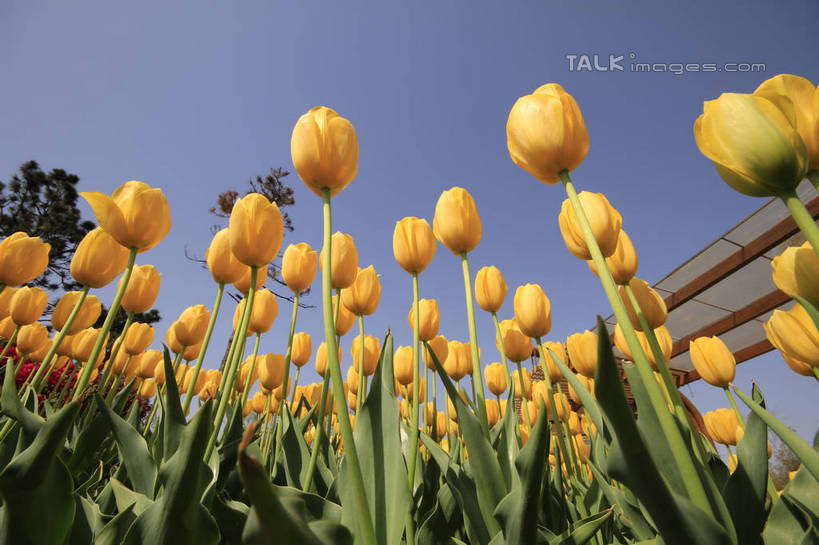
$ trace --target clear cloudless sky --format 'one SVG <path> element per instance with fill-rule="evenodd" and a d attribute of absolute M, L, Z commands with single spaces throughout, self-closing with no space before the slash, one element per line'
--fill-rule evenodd
<path fill-rule="evenodd" d="M 381 338 L 390 327 L 398 345 L 412 342 L 407 316 L 411 299 L 411 279 L 393 259 L 391 240 L 395 221 L 408 215 L 431 219 L 440 192 L 457 184 L 471 191 L 483 220 L 483 240 L 470 257 L 473 275 L 485 264 L 501 268 L 511 291 L 499 317 L 512 318 L 512 294 L 520 283 L 540 283 L 552 302 L 552 341 L 593 326 L 595 315 L 611 313 L 598 280 L 566 250 L 556 226 L 563 188 L 539 183 L 509 160 L 504 126 L 514 100 L 547 82 L 559 82 L 579 102 L 590 133 L 590 154 L 572 176 L 581 189 L 604 192 L 621 214 L 640 255 L 640 276 L 653 284 L 764 202 L 732 191 L 695 147 L 692 126 L 704 102 L 726 91 L 752 92 L 761 81 L 780 73 L 800 74 L 819 83 L 817 21 L 819 6 L 814 0 L 658 3 L 652 2 L 469 2 L 452 0 L 443 2 L 96 2 L 4 2 L 0 12 L 0 177 L 6 181 L 23 161 L 36 158 L 44 169 L 63 168 L 80 176 L 80 190 L 109 192 L 133 178 L 165 190 L 174 222 L 168 238 L 137 261 L 154 264 L 163 275 L 155 346 L 159 347 L 168 325 L 190 304 L 212 305 L 217 290 L 207 271 L 184 257 L 185 250 L 203 257 L 215 219 L 207 213 L 221 190 L 245 188 L 248 180 L 276 166 L 291 170 L 290 135 L 296 119 L 314 105 L 329 105 L 355 124 L 360 144 L 359 176 L 333 201 L 334 227 L 355 237 L 361 266 L 374 265 L 384 286 L 378 313 L 365 319 L 365 330 Z M 775 352 L 740 365 L 736 382 L 748 391 L 752 377 L 760 383 L 773 412 L 810 440 L 817 428 L 816 381 L 793 374 Z M 440 244 L 434 262 L 420 277 L 421 296 L 439 300 L 442 333 L 451 339 L 469 340 L 460 261 Z M 322 221 L 320 200 L 294 174 L 285 179 L 295 190 L 296 204 L 288 209 L 295 226 L 282 245 L 303 241 L 321 247 Z M 764 72 L 634 73 L 628 63 L 765 63 Z M 323 338 L 319 288 L 304 301 L 316 307 L 300 311 L 297 329 L 311 332 L 315 349 Z M 284 352 L 291 304 L 281 300 L 278 321 L 261 342 L 261 352 Z M 601 65 L 620 55 L 624 72 L 571 71 L 567 55 L 599 55 Z M 703 412 L 727 405 L 723 393 L 699 381 L 684 389 Z M 206 366 L 218 366 L 230 328 L 233 302 L 224 304 Z M 490 317 L 477 309 L 478 330 L 485 364 L 498 359 Z M 343 340 L 343 372 L 349 366 L 351 334 Z M 311 361 L 302 375 L 302 383 L 318 379 Z M 109 303 L 114 294 L 109 287 L 98 294 Z"/>

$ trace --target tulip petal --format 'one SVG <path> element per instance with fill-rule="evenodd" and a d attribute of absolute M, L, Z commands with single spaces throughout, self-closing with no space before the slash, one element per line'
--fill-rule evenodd
<path fill-rule="evenodd" d="M 127 241 L 128 235 L 123 214 L 113 199 L 104 193 L 96 192 L 82 192 L 80 194 L 90 205 L 101 228 L 108 233 L 121 244 L 125 245 L 123 241 Z"/>

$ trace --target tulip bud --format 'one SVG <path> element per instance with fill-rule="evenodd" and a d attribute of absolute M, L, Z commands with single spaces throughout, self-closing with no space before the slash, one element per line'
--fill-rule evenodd
<path fill-rule="evenodd" d="M 723 408 L 705 413 L 703 417 L 706 430 L 711 439 L 719 443 L 727 445 L 736 445 L 737 441 L 737 436 L 736 431 L 739 426 L 739 422 L 734 410 Z"/>
<path fill-rule="evenodd" d="M 278 314 L 278 305 L 276 297 L 273 293 L 266 289 L 261 289 L 256 292 L 248 328 L 251 333 L 258 334 L 265 333 L 270 330 Z M 241 305 L 243 306 L 245 300 L 243 299 Z"/>
<path fill-rule="evenodd" d="M 471 252 L 480 242 L 482 235 L 482 224 L 473 198 L 464 188 L 454 187 L 449 190 L 443 192 L 437 202 L 433 222 L 433 231 L 436 238 L 456 255 Z"/>
<path fill-rule="evenodd" d="M 164 356 L 159 350 L 148 350 L 140 355 L 138 363 L 135 367 L 136 376 L 145 379 L 152 378 L 154 377 L 159 365 L 163 370 L 163 378 L 164 376 Z"/>
<path fill-rule="evenodd" d="M 378 306 L 381 292 L 381 285 L 374 268 L 371 265 L 364 269 L 358 268 L 354 282 L 348 287 L 341 291 L 342 304 L 352 313 L 356 315 L 370 315 L 374 313 Z"/>
<path fill-rule="evenodd" d="M 443 364 L 444 369 L 449 377 L 456 381 L 458 381 L 472 372 L 472 362 L 470 344 L 452 340 L 448 344 L 447 356 Z"/>
<path fill-rule="evenodd" d="M 251 388 L 259 376 L 260 368 L 259 364 L 261 358 L 250 355 L 245 360 L 240 366 L 238 375 L 235 386 L 237 392 L 243 392 L 249 376 Z"/>
<path fill-rule="evenodd" d="M 589 139 L 584 120 L 575 99 L 558 84 L 550 83 L 540 87 L 531 94 L 518 99 L 510 112 L 506 128 L 508 149 L 513 162 L 528 172 L 534 177 L 545 184 L 556 184 L 559 180 L 559 173 L 564 170 L 572 171 L 583 161 L 588 151 Z"/>
<path fill-rule="evenodd" d="M 11 300 L 16 292 L 17 288 L 7 286 L 0 293 L 0 319 L 10 316 L 10 308 Z M 70 293 L 78 293 L 76 292 L 67 292 Z M 56 307 L 55 310 L 56 313 Z"/>
<path fill-rule="evenodd" d="M 783 353 L 781 353 L 784 360 L 791 370 L 800 375 L 810 377 L 814 377 L 813 368 L 812 366 L 804 362 L 794 359 Z"/>
<path fill-rule="evenodd" d="M 36 351 L 43 343 L 48 341 L 48 330 L 44 325 L 38 322 L 33 322 L 21 327 L 17 337 L 16 344 L 18 352 L 25 354 L 30 354 Z"/>
<path fill-rule="evenodd" d="M 350 393 L 357 394 L 358 392 L 358 388 L 359 376 L 357 372 L 357 366 L 351 365 L 348 369 L 346 376 L 346 380 L 347 388 Z M 350 406 L 355 407 L 355 403 Z"/>
<path fill-rule="evenodd" d="M 51 348 L 53 340 L 47 336 L 42 340 L 41 344 L 28 354 L 28 358 L 33 361 L 38 362 L 42 362 L 47 354 Z M 19 342 L 18 345 L 19 348 Z"/>
<path fill-rule="evenodd" d="M 550 353 L 551 350 L 565 365 L 566 359 L 566 353 L 564 345 L 560 342 L 546 341 L 542 345 L 543 352 L 545 357 L 549 380 L 553 383 L 559 381 L 563 376 L 560 370 L 552 360 Z"/>
<path fill-rule="evenodd" d="M 256 392 L 250 401 L 253 411 L 258 414 L 263 414 L 265 407 L 267 398 L 260 392 Z"/>
<path fill-rule="evenodd" d="M 327 351 L 327 347 L 326 342 L 322 342 L 319 346 L 316 353 L 316 371 L 320 376 L 324 377 L 326 371 L 328 356 Z M 338 348 L 338 361 L 340 365 L 342 361 L 342 351 L 340 345 Z"/>
<path fill-rule="evenodd" d="M 769 320 L 764 325 L 768 340 L 785 355 L 795 360 L 819 368 L 819 331 L 809 315 L 801 305 L 797 304 L 789 311 L 775 310 Z"/>
<path fill-rule="evenodd" d="M 312 343 L 310 335 L 304 332 L 299 332 L 294 334 L 291 350 L 291 363 L 297 367 L 302 367 L 309 361 L 312 353 Z"/>
<path fill-rule="evenodd" d="M 129 251 L 113 238 L 109 233 L 98 227 L 87 233 L 77 247 L 71 261 L 70 270 L 72 277 L 80 284 L 94 288 L 101 288 L 110 283 L 113 279 L 124 271 L 128 263 Z"/>
<path fill-rule="evenodd" d="M 10 315 L 0 321 L 0 338 L 7 340 L 11 339 L 17 327 Z"/>
<path fill-rule="evenodd" d="M 318 257 L 317 253 L 306 243 L 290 244 L 285 251 L 282 260 L 281 274 L 284 281 L 291 290 L 297 294 L 307 289 L 312 283 L 315 277 L 317 265 Z"/>
<path fill-rule="evenodd" d="M 39 237 L 29 237 L 25 232 L 16 232 L 0 241 L 0 284 L 7 286 L 19 286 L 29 282 L 40 276 L 45 270 L 49 262 L 50 244 L 42 242 Z"/>
<path fill-rule="evenodd" d="M 662 297 L 644 281 L 636 277 L 628 282 L 630 287 L 638 304 L 639 308 L 650 328 L 657 329 L 665 323 L 668 314 L 666 305 Z M 619 292 L 620 296 L 623 301 L 631 322 L 636 330 L 642 331 L 643 329 L 636 312 L 623 286 L 619 286 Z"/>
<path fill-rule="evenodd" d="M 153 372 L 153 377 L 156 382 L 159 386 L 164 386 L 166 377 L 165 375 L 164 360 L 164 355 L 163 358 L 159 359 L 155 364 Z"/>
<path fill-rule="evenodd" d="M 239 279 L 232 285 L 246 297 L 250 288 L 250 281 L 251 271 L 249 267 L 244 267 L 244 271 Z M 255 288 L 257 291 L 263 287 L 268 275 L 268 267 L 261 267 L 257 273 L 256 284 Z"/>
<path fill-rule="evenodd" d="M 202 388 L 199 393 L 199 398 L 203 403 L 207 401 L 216 397 L 218 390 L 218 382 L 207 380 Z"/>
<path fill-rule="evenodd" d="M 174 328 L 174 333 L 181 346 L 186 347 L 194 346 L 203 340 L 207 329 L 210 318 L 210 313 L 204 305 L 194 305 L 185 309 L 175 323 Z"/>
<path fill-rule="evenodd" d="M 605 258 L 606 263 L 616 284 L 621 285 L 627 284 L 636 274 L 638 266 L 638 258 L 636 252 L 632 243 L 625 231 L 622 228 L 619 233 L 617 244 L 614 253 L 610 256 Z M 595 275 L 600 276 L 592 259 L 587 262 L 590 269 Z"/>
<path fill-rule="evenodd" d="M 369 335 L 365 335 L 364 340 L 364 354 L 363 371 L 365 376 L 369 376 L 373 375 L 377 366 L 381 348 L 379 340 L 373 336 Z M 351 346 L 351 351 L 353 358 L 353 368 L 358 372 L 360 364 L 361 336 L 359 335 L 353 339 Z"/>
<path fill-rule="evenodd" d="M 411 274 L 419 274 L 427 267 L 434 257 L 437 247 L 435 236 L 427 221 L 414 217 L 406 217 L 396 223 L 393 238 L 393 249 L 395 258 L 399 265 L 407 272 Z"/>
<path fill-rule="evenodd" d="M 182 358 L 186 361 L 190 362 L 198 358 L 200 354 L 203 342 L 201 339 L 197 344 L 185 347 Z"/>
<path fill-rule="evenodd" d="M 413 380 L 413 354 L 412 347 L 408 346 L 400 346 L 395 351 L 393 358 L 394 375 L 399 384 L 404 386 L 412 384 Z"/>
<path fill-rule="evenodd" d="M 72 341 L 73 359 L 78 361 L 87 363 L 91 355 L 94 346 L 97 340 L 101 330 L 97 328 L 88 328 L 76 334 Z M 104 351 L 100 351 L 98 364 L 101 363 L 104 356 Z M 103 345 L 107 344 L 108 336 L 107 334 Z"/>
<path fill-rule="evenodd" d="M 493 266 L 488 266 L 480 269 L 477 274 L 475 282 L 475 296 L 477 304 L 486 312 L 497 313 L 500 309 L 506 296 L 507 290 L 507 286 L 500 270 Z"/>
<path fill-rule="evenodd" d="M 577 372 L 589 378 L 594 378 L 597 364 L 598 348 L 598 335 L 591 331 L 587 330 L 582 333 L 577 333 L 569 336 L 566 342 L 566 347 L 569 358 L 569 361 Z"/>
<path fill-rule="evenodd" d="M 230 237 L 228 228 L 224 228 L 214 235 L 209 247 L 206 252 L 205 257 L 208 268 L 215 282 L 225 284 L 232 284 L 240 280 L 243 274 L 247 272 L 249 285 L 249 269 L 236 258 L 230 248 Z"/>
<path fill-rule="evenodd" d="M 351 123 L 330 108 L 318 105 L 301 116 L 294 127 L 291 139 L 291 152 L 293 163 L 299 176 L 306 186 L 317 195 L 322 196 L 323 189 L 328 188 L 331 196 L 335 196 L 355 178 L 357 172 L 359 148 L 355 129 Z"/>
<path fill-rule="evenodd" d="M 152 398 L 156 395 L 157 389 L 156 382 L 152 379 L 147 379 L 141 384 L 139 395 L 144 399 L 148 399 Z"/>
<path fill-rule="evenodd" d="M 540 286 L 536 284 L 527 284 L 517 288 L 514 299 L 515 318 L 522 332 L 528 336 L 536 338 L 546 335 L 551 328 L 550 302 Z"/>
<path fill-rule="evenodd" d="M 443 366 L 448 356 L 448 340 L 442 335 L 438 335 L 428 341 L 429 346 L 440 364 Z M 426 350 L 423 353 L 424 361 L 426 365 L 430 370 L 435 371 L 436 369 L 433 359 Z"/>
<path fill-rule="evenodd" d="M 358 269 L 358 253 L 352 236 L 339 232 L 332 234 L 331 243 L 331 284 L 333 289 L 343 289 L 351 286 L 355 280 Z M 319 259 L 319 265 L 322 271 L 324 266 L 324 249 L 322 249 Z"/>
<path fill-rule="evenodd" d="M 796 128 L 796 117 L 792 107 L 785 113 L 768 99 L 750 94 L 723 93 L 718 99 L 704 102 L 704 114 L 699 116 L 694 125 L 694 135 L 701 153 L 713 161 L 717 171 L 726 183 L 738 192 L 751 196 L 778 196 L 784 192 L 794 191 L 808 171 L 808 159 L 805 145 Z"/>
<path fill-rule="evenodd" d="M 532 354 L 532 340 L 520 330 L 518 323 L 515 319 L 501 321 L 499 325 L 500 333 L 500 338 L 496 337 L 496 345 L 500 351 L 502 346 L 505 354 L 508 359 L 514 362 L 520 362 L 530 358 Z M 502 339 L 502 345 L 500 343 Z"/>
<path fill-rule="evenodd" d="M 154 247 L 168 234 L 171 226 L 170 212 L 168 202 L 161 189 L 153 188 L 139 181 L 129 181 L 117 188 L 111 197 L 99 192 L 86 192 L 80 193 L 90 204 L 101 228 L 108 233 L 120 244 L 126 248 L 137 248 L 140 254 Z"/>
<path fill-rule="evenodd" d="M 155 268 L 151 265 L 144 265 L 140 266 L 135 266 L 132 270 L 131 276 L 121 302 L 121 308 L 127 312 L 140 313 L 147 312 L 153 305 L 156 300 L 160 286 L 161 280 L 161 276 Z M 119 282 L 118 286 L 121 286 L 124 276 Z"/>
<path fill-rule="evenodd" d="M 673 347 L 673 341 L 667 328 L 663 325 L 653 330 L 666 362 L 670 360 L 671 354 Z M 634 360 L 634 356 L 631 352 L 619 323 L 616 324 L 613 337 L 615 345 L 623 354 L 628 359 Z M 647 338 L 645 333 L 641 331 L 635 331 L 637 337 L 641 345 L 643 353 L 645 354 L 652 368 L 656 371 L 658 368 L 656 359 Z"/>
<path fill-rule="evenodd" d="M 230 248 L 236 258 L 242 263 L 250 267 L 266 267 L 276 256 L 279 250 L 283 239 L 284 226 L 282 215 L 277 205 L 269 201 L 264 195 L 257 193 L 250 193 L 235 202 L 229 219 L 229 230 Z"/>
<path fill-rule="evenodd" d="M 440 315 L 437 303 L 434 299 L 421 299 L 419 302 L 419 339 L 423 342 L 429 341 L 437 335 L 440 321 Z M 412 305 L 408 315 L 408 320 L 411 330 L 415 330 L 415 320 L 414 305 Z"/>
<path fill-rule="evenodd" d="M 125 353 L 132 355 L 138 354 L 146 350 L 153 341 L 154 337 L 154 328 L 147 324 L 135 322 L 129 326 L 124 338 L 122 347 Z"/>
<path fill-rule="evenodd" d="M 338 300 L 338 296 L 333 296 L 332 303 L 333 315 L 337 317 L 336 326 L 336 334 L 341 337 L 347 334 L 354 325 L 357 317 L 342 304 L 338 310 L 337 316 L 336 314 L 336 308 Z"/>
<path fill-rule="evenodd" d="M 67 334 L 74 334 L 93 325 L 97 320 L 101 312 L 101 304 L 97 297 L 93 295 L 87 295 L 80 308 L 73 322 L 67 332 Z M 81 292 L 77 291 L 71 291 L 65 293 L 56 305 L 52 313 L 51 320 L 51 324 L 55 330 L 62 331 L 68 318 L 77 302 L 81 296 Z M 7 288 L 3 294 L 10 289 Z"/>
<path fill-rule="evenodd" d="M 58 347 L 56 353 L 60 356 L 71 356 L 73 353 L 72 349 L 73 335 L 65 335 L 62 341 Z M 0 321 L 0 330 L 2 329 L 2 321 Z M 2 336 L 2 331 L 0 331 L 0 338 Z"/>
<path fill-rule="evenodd" d="M 484 369 L 484 377 L 488 388 L 494 395 L 499 396 L 506 392 L 508 386 L 507 383 L 507 376 L 505 368 L 501 364 L 496 362 L 486 366 Z"/>
<path fill-rule="evenodd" d="M 519 373 L 518 371 L 512 373 L 515 390 L 514 395 L 516 399 L 521 399 L 525 390 L 526 399 L 532 399 L 532 389 L 533 387 L 531 377 L 529 371 L 525 368 L 521 368 Z M 521 385 L 521 375 L 523 382 L 523 388 Z"/>
<path fill-rule="evenodd" d="M 451 398 L 447 395 L 447 407 L 450 418 L 453 422 L 458 423 L 458 414 L 454 403 Z M 458 389 L 458 393 L 463 402 L 468 405 L 466 393 L 462 390 Z M 457 427 L 454 428 L 457 430 Z"/>
<path fill-rule="evenodd" d="M 489 427 L 495 426 L 500 419 L 500 410 L 497 401 L 493 399 L 488 399 L 484 401 L 487 414 L 488 421 Z"/>
<path fill-rule="evenodd" d="M 800 296 L 816 307 L 819 307 L 819 257 L 808 241 L 798 247 L 789 247 L 781 255 L 774 258 L 771 263 L 773 270 L 773 280 L 777 287 L 791 297 Z"/>
<path fill-rule="evenodd" d="M 10 315 L 15 324 L 22 326 L 34 323 L 41 317 L 48 303 L 48 296 L 41 288 L 32 288 L 27 286 L 21 288 L 14 293 L 10 303 Z"/>
<path fill-rule="evenodd" d="M 580 420 L 576 412 L 570 410 L 568 421 L 570 432 L 576 436 L 582 432 L 580 424 Z"/>
<path fill-rule="evenodd" d="M 602 193 L 593 193 L 582 190 L 578 197 L 595 239 L 604 257 L 610 257 L 616 250 L 622 223 L 622 218 L 619 212 L 613 207 Z M 573 206 L 567 198 L 562 204 L 558 220 L 560 230 L 566 245 L 570 252 L 579 259 L 588 260 L 592 259 L 591 253 L 588 248 Z"/>

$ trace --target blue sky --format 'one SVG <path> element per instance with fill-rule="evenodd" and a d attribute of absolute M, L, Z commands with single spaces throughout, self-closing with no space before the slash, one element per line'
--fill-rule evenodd
<path fill-rule="evenodd" d="M 184 258 L 184 250 L 203 256 L 215 219 L 207 213 L 221 190 L 245 187 L 248 179 L 276 167 L 291 169 L 289 138 L 296 119 L 314 105 L 329 105 L 355 124 L 360 142 L 359 176 L 334 201 L 334 227 L 355 237 L 362 267 L 373 263 L 384 286 L 378 313 L 365 320 L 365 329 L 381 338 L 390 326 L 399 345 L 411 340 L 407 319 L 412 283 L 392 258 L 391 239 L 395 222 L 408 214 L 431 219 L 439 193 L 457 184 L 468 189 L 475 198 L 485 228 L 482 242 L 470 256 L 473 274 L 484 264 L 501 268 L 511 289 L 500 318 L 511 318 L 514 287 L 527 282 L 541 283 L 552 303 L 554 341 L 593 325 L 595 314 L 610 314 L 598 280 L 566 250 L 556 226 L 563 195 L 561 188 L 541 185 L 510 161 L 505 140 L 505 120 L 516 98 L 547 82 L 558 82 L 579 101 L 590 133 L 590 154 L 573 176 L 579 188 L 603 192 L 620 211 L 640 256 L 640 276 L 653 283 L 763 203 L 728 189 L 696 147 L 691 128 L 705 101 L 725 91 L 751 92 L 764 79 L 788 71 L 818 81 L 815 26 L 819 5 L 807 0 L 769 3 L 691 1 L 674 6 L 654 3 L 564 2 L 310 2 L 175 3 L 45 2 L 5 3 L 0 15 L 0 179 L 7 179 L 24 160 L 37 159 L 45 169 L 60 167 L 81 176 L 81 189 L 108 192 L 134 178 L 166 191 L 174 224 L 168 239 L 137 261 L 154 264 L 164 276 L 158 306 L 165 319 L 156 336 L 189 304 L 211 305 L 216 291 L 208 273 Z M 793 374 L 775 353 L 740 365 L 737 383 L 748 390 L 752 376 L 761 384 L 772 410 L 809 439 L 816 429 L 816 382 Z M 442 311 L 442 333 L 451 339 L 468 340 L 460 263 L 440 244 L 435 260 L 421 278 L 421 296 L 437 298 Z M 292 174 L 287 180 L 295 189 L 296 205 L 288 209 L 296 229 L 283 244 L 305 241 L 321 247 L 321 201 Z M 633 73 L 628 63 L 765 63 L 763 73 Z M 571 72 L 567 55 L 623 56 L 623 72 Z M 284 352 L 290 305 L 283 302 L 274 329 L 262 338 L 262 352 Z M 726 405 L 723 394 L 700 382 L 684 390 L 703 411 Z M 233 310 L 229 304 L 219 322 L 208 366 L 219 365 Z M 296 329 L 311 332 L 316 347 L 322 336 L 320 308 L 302 311 Z M 478 327 L 484 354 L 496 359 L 490 318 L 478 312 Z M 351 361 L 348 338 L 344 340 L 344 371 Z M 319 289 L 306 302 L 319 305 Z M 315 379 L 311 364 L 302 376 Z M 99 294 L 110 302 L 110 289 Z"/>

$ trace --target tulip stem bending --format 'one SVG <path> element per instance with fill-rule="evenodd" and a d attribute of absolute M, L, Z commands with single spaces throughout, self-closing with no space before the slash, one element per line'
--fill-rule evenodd
<path fill-rule="evenodd" d="M 467 252 L 461 254 L 467 310 L 471 353 L 472 358 L 473 380 L 477 385 L 477 398 L 475 402 L 479 421 L 485 436 L 488 440 L 489 434 L 488 419 L 485 406 L 485 395 L 481 371 L 476 329 L 472 284 L 468 261 Z"/>
<path fill-rule="evenodd" d="M 329 188 L 322 189 L 324 225 L 324 249 L 322 277 L 323 312 L 328 361 L 326 372 L 330 372 L 334 400 L 344 445 L 344 454 L 350 470 L 350 480 L 356 500 L 359 528 L 362 538 L 362 543 L 376 545 L 375 533 L 364 486 L 362 474 L 349 417 L 338 355 L 335 326 L 332 314 L 331 256 L 332 252 L 331 241 L 332 224 L 330 192 Z"/>
<path fill-rule="evenodd" d="M 815 251 L 819 254 L 819 228 L 810 213 L 794 191 L 784 194 L 780 197 L 787 207 L 795 222 Z"/>
<path fill-rule="evenodd" d="M 209 344 L 211 336 L 220 307 L 224 291 L 224 283 L 220 282 L 218 286 L 216 298 L 210 317 L 208 325 L 196 363 L 191 376 L 191 380 L 187 390 L 183 406 L 183 414 L 187 414 L 187 412 L 194 396 L 194 391 L 201 369 L 205 354 Z"/>

